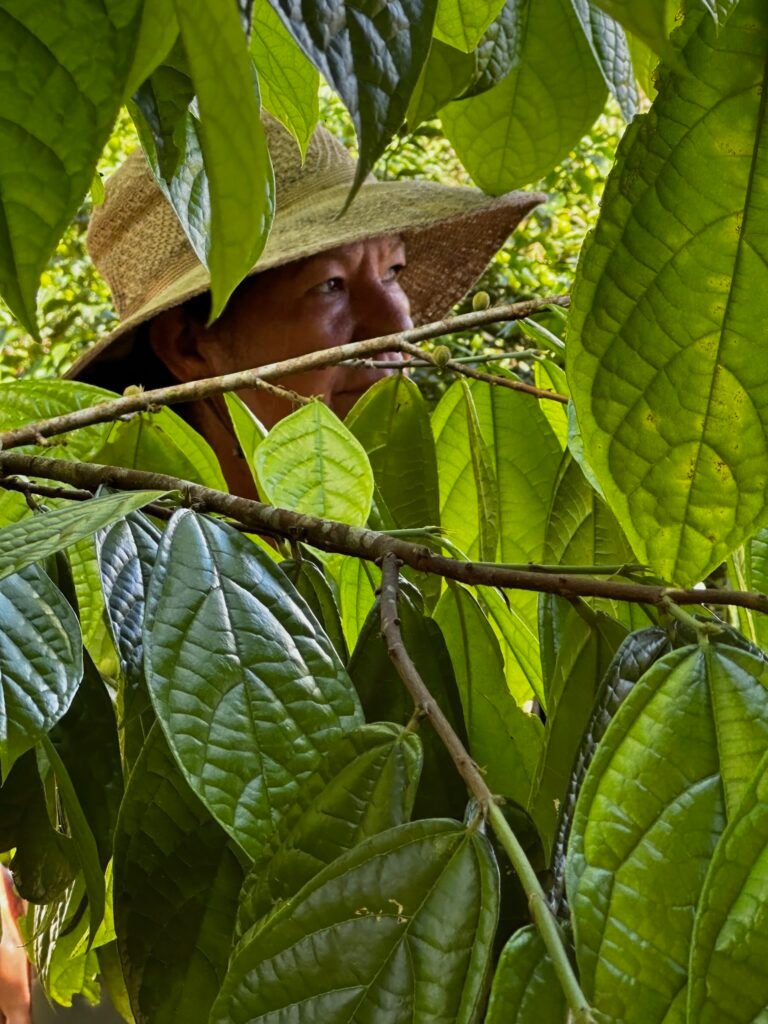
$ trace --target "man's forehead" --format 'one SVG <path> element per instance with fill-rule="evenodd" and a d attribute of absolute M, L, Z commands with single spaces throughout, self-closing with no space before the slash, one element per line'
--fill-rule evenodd
<path fill-rule="evenodd" d="M 312 262 L 326 259 L 341 258 L 357 255 L 363 247 L 376 249 L 386 253 L 399 248 L 404 244 L 404 240 L 400 234 L 391 234 L 345 244 L 328 249 L 304 258 L 297 263 L 303 266 Z"/>

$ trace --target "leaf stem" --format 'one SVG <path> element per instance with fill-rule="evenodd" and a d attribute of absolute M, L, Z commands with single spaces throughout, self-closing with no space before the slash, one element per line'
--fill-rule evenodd
<path fill-rule="evenodd" d="M 568 1003 L 577 1019 L 586 1023 L 594 1020 L 570 962 L 561 932 L 547 903 L 546 897 L 535 872 L 475 763 L 422 679 L 403 642 L 398 614 L 399 578 L 399 561 L 394 554 L 387 554 L 382 558 L 381 609 L 381 626 L 389 657 L 412 698 L 417 711 L 429 720 L 449 754 L 459 774 L 497 836 L 517 873 L 527 897 L 532 916 L 551 958 Z"/>

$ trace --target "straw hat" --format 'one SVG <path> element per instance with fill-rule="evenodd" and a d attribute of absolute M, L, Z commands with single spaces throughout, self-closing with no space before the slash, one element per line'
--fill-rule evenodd
<path fill-rule="evenodd" d="M 348 210 L 340 215 L 355 173 L 355 162 L 340 142 L 321 126 L 315 130 L 302 165 L 296 142 L 274 118 L 263 117 L 276 179 L 276 215 L 266 247 L 251 273 L 267 270 L 337 246 L 389 234 L 401 234 L 405 240 L 407 265 L 399 278 L 410 301 L 415 325 L 442 317 L 471 288 L 497 250 L 528 212 L 547 197 L 536 192 L 511 192 L 494 199 L 473 188 L 447 186 L 425 181 L 378 181 L 371 176 L 365 182 Z M 125 359 L 130 353 L 137 328 L 161 312 L 209 290 L 209 275 L 192 250 L 173 210 L 155 182 L 141 151 L 134 152 L 107 183 L 105 202 L 93 212 L 88 234 L 88 248 L 95 264 L 108 283 L 122 324 L 77 360 L 68 377 L 87 377 L 94 363 Z"/>

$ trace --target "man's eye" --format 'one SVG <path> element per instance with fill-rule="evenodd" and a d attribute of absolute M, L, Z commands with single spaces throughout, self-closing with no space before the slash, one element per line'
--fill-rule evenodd
<path fill-rule="evenodd" d="M 388 280 L 393 280 L 397 278 L 402 272 L 405 268 L 405 263 L 396 263 L 389 267 L 385 279 Z"/>
<path fill-rule="evenodd" d="M 344 287 L 344 280 L 340 277 L 334 277 L 322 282 L 316 286 L 316 291 L 326 294 L 342 291 Z"/>

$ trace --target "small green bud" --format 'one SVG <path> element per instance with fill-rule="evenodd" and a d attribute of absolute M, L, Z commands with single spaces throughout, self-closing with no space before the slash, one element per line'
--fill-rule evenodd
<path fill-rule="evenodd" d="M 472 306 L 474 311 L 481 311 L 487 309 L 491 305 L 489 293 L 485 291 L 478 291 L 473 295 Z"/>
<path fill-rule="evenodd" d="M 445 367 L 451 358 L 451 350 L 445 345 L 437 345 L 432 353 L 434 364 L 441 369 Z"/>

